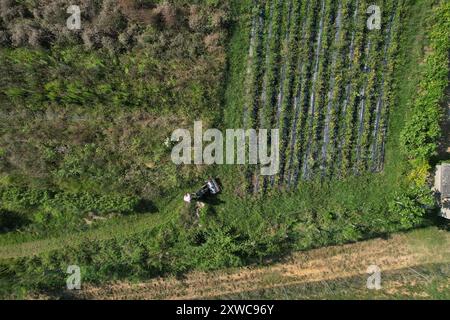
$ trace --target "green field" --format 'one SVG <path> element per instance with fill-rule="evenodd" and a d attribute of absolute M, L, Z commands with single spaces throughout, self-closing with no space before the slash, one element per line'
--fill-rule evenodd
<path fill-rule="evenodd" d="M 163 275 L 179 275 L 194 270 L 211 270 L 276 260 L 294 251 L 359 241 L 438 223 L 429 186 L 443 111 L 440 105 L 447 82 L 449 40 L 445 38 L 450 8 L 444 1 L 404 0 L 376 0 L 382 11 L 380 31 L 366 28 L 368 0 L 183 1 L 86 1 L 82 6 L 87 13 L 82 31 L 65 32 L 65 10 L 55 5 L 42 14 L 33 13 L 42 0 L 22 2 L 12 2 L 0 19 L 0 154 L 0 296 L 21 297 L 27 293 L 64 288 L 67 265 L 80 265 L 84 281 L 97 284 L 117 279 L 141 280 Z M 259 167 L 247 164 L 238 166 L 175 165 L 170 161 L 172 131 L 177 128 L 191 129 L 196 120 L 202 120 L 205 127 L 280 129 L 280 173 L 270 177 L 259 176 Z M 224 190 L 217 198 L 208 198 L 197 220 L 194 207 L 183 204 L 182 194 L 197 189 L 208 175 L 219 177 Z M 357 279 L 332 285 L 344 298 L 346 285 Z M 329 297 L 318 284 L 316 299 Z M 293 287 L 288 295 L 301 295 L 303 288 Z"/>

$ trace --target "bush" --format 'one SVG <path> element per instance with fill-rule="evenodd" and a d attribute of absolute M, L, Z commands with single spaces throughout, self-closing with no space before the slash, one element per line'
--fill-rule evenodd
<path fill-rule="evenodd" d="M 430 189 L 426 187 L 417 187 L 409 189 L 407 192 L 396 195 L 395 199 L 389 204 L 389 212 L 398 217 L 402 228 L 408 229 L 411 228 L 416 227 L 423 223 L 423 219 L 427 211 L 435 207 L 436 205 L 434 197 Z"/>

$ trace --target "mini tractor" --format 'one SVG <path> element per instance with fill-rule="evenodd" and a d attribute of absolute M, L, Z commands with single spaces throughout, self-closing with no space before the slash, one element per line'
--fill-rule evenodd
<path fill-rule="evenodd" d="M 205 183 L 197 192 L 193 193 L 189 193 L 185 194 L 184 199 L 184 201 L 189 203 L 193 200 L 197 200 L 196 201 L 200 200 L 207 195 L 214 195 L 218 194 L 221 190 L 219 185 L 215 179 L 213 178 L 209 178 Z"/>

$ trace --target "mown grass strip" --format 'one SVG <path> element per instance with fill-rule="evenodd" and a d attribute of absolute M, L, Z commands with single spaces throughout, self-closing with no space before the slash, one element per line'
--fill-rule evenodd
<path fill-rule="evenodd" d="M 288 71 L 289 57 L 289 53 L 291 34 L 292 17 L 293 5 L 293 1 L 289 0 L 286 8 L 285 6 L 283 27 L 284 39 L 281 52 L 282 58 L 282 64 L 277 94 L 276 103 L 274 107 L 275 111 L 274 128 L 280 129 L 281 124 L 282 110 L 283 106 L 283 102 L 285 98 L 285 90 Z M 274 187 L 278 175 L 273 175 L 270 179 L 271 186 Z M 283 161 L 282 157 L 280 157 L 280 161 Z"/>
<path fill-rule="evenodd" d="M 401 33 L 402 15 L 405 10 L 404 5 L 404 1 L 398 1 L 394 18 L 391 25 L 391 29 L 388 36 L 389 38 L 389 45 L 386 45 L 384 54 L 385 56 L 383 64 L 384 69 L 381 84 L 381 93 L 378 101 L 377 116 L 376 121 L 374 126 L 372 147 L 371 154 L 371 163 L 370 170 L 377 172 L 382 171 L 384 160 L 384 149 L 387 130 L 387 126 L 389 110 L 393 102 L 393 94 L 392 90 L 394 67 L 397 61 L 398 43 Z"/>
<path fill-rule="evenodd" d="M 273 2 L 275 6 L 272 21 L 273 31 L 268 50 L 270 51 L 269 58 L 269 63 L 267 70 L 266 99 L 263 116 L 265 120 L 265 129 L 270 129 L 275 128 L 275 108 L 277 96 L 277 90 L 280 79 L 282 55 L 281 54 L 282 38 L 283 28 L 284 8 L 285 0 L 277 0 Z M 270 184 L 270 177 L 263 177 L 263 192 L 267 191 Z M 270 138 L 270 130 L 269 132 L 269 140 Z"/>

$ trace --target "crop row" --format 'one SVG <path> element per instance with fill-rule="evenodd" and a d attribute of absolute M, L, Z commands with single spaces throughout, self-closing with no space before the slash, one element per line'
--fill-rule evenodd
<path fill-rule="evenodd" d="M 377 103 L 377 114 L 373 132 L 373 137 L 371 149 L 371 162 L 370 169 L 375 172 L 381 171 L 383 168 L 384 158 L 385 142 L 387 131 L 389 108 L 393 102 L 393 90 L 392 86 L 395 61 L 398 48 L 399 32 L 402 14 L 405 9 L 404 1 L 397 1 L 395 9 L 395 15 L 393 14 L 391 18 L 391 23 L 386 35 L 386 42 L 384 50 L 383 70 L 383 74 L 381 82 L 381 91 Z"/>

